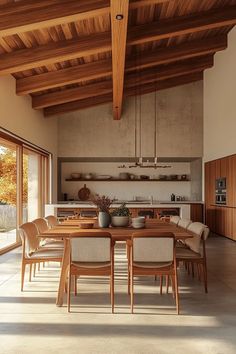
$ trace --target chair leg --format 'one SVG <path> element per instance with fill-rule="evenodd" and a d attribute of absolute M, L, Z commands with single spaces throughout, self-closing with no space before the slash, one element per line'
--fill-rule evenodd
<path fill-rule="evenodd" d="M 67 293 L 67 300 L 68 312 L 70 312 L 70 301 L 71 299 L 70 300 L 71 293 L 70 295 L 71 285 L 71 275 L 69 270 L 68 286 Z"/>
<path fill-rule="evenodd" d="M 167 295 L 169 291 L 169 277 L 170 276 L 166 275 L 166 291 Z"/>
<path fill-rule="evenodd" d="M 21 291 L 23 291 L 24 283 L 25 270 L 26 264 L 25 265 L 24 261 L 22 261 L 21 274 Z"/>
<path fill-rule="evenodd" d="M 202 264 L 203 268 L 203 273 L 204 281 L 205 293 L 208 293 L 207 280 L 207 271 L 206 262 L 204 262 L 203 266 Z"/>
<path fill-rule="evenodd" d="M 190 273 L 190 262 L 187 262 L 187 270 L 189 276 Z"/>
<path fill-rule="evenodd" d="M 76 297 L 77 293 L 77 277 L 78 276 L 74 275 L 74 294 Z"/>
<path fill-rule="evenodd" d="M 201 281 L 201 267 L 199 263 L 197 263 L 197 268 L 198 276 L 198 280 Z"/>
<path fill-rule="evenodd" d="M 29 282 L 31 282 L 32 278 L 32 264 L 31 262 L 29 269 Z"/>
<path fill-rule="evenodd" d="M 174 277 L 170 276 L 171 281 L 172 293 L 173 299 L 175 296 L 175 291 L 174 284 L 175 286 L 173 279 L 173 278 Z"/>
<path fill-rule="evenodd" d="M 130 267 L 128 264 L 128 295 L 130 295 Z"/>
<path fill-rule="evenodd" d="M 38 264 L 38 271 L 40 271 L 40 261 Z"/>
<path fill-rule="evenodd" d="M 163 276 L 160 276 L 160 295 L 162 295 L 163 283 Z"/>
<path fill-rule="evenodd" d="M 132 289 L 130 289 L 131 295 L 130 293 L 131 297 L 131 312 L 133 315 L 134 300 L 134 292 L 133 294 L 134 290 L 133 277 L 133 271 L 131 268 L 131 284 L 130 288 Z"/>
<path fill-rule="evenodd" d="M 191 262 L 192 274 L 193 279 L 194 277 L 195 274 L 194 273 L 194 264 L 195 263 Z"/>
<path fill-rule="evenodd" d="M 177 272 L 176 270 L 174 275 L 175 289 L 175 295 L 176 309 L 178 315 L 179 313 L 179 298 L 178 283 L 178 277 Z"/>
<path fill-rule="evenodd" d="M 34 263 L 33 271 L 33 275 L 35 278 L 36 274 L 36 263 Z"/>
<path fill-rule="evenodd" d="M 111 274 L 110 279 L 110 289 L 111 303 L 112 313 L 114 313 L 114 274 Z"/>

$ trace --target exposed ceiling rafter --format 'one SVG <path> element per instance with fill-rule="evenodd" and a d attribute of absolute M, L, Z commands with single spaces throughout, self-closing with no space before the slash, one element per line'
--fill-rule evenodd
<path fill-rule="evenodd" d="M 112 74 L 112 65 L 111 58 L 97 61 L 50 72 L 19 79 L 16 80 L 16 93 L 19 95 L 24 95 L 53 88 L 95 79 L 99 79 L 103 77 L 110 77 Z M 155 51 L 142 52 L 139 59 L 135 56 L 126 59 L 126 64 L 125 71 L 126 73 L 141 69 L 153 67 L 157 65 L 173 62 L 180 60 L 201 56 L 209 54 L 213 54 L 218 51 L 223 50 L 227 47 L 227 36 L 224 35 L 211 38 L 206 38 L 199 40 L 190 41 L 181 44 L 155 50 Z"/>
<path fill-rule="evenodd" d="M 107 94 L 105 95 L 86 99 L 63 104 L 50 107 L 44 109 L 44 115 L 47 117 L 63 114 L 77 110 L 79 110 L 111 102 L 112 100 L 112 94 Z M 139 91 L 140 94 L 144 94 L 152 92 L 170 88 L 198 81 L 203 79 L 203 73 L 199 72 L 188 75 L 185 75 L 161 81 L 158 83 L 154 82 L 143 85 Z M 125 97 L 133 96 L 137 95 L 137 89 L 134 87 L 125 90 L 124 93 Z"/>

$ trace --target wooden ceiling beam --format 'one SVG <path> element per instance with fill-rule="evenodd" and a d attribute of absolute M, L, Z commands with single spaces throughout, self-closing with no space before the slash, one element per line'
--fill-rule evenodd
<path fill-rule="evenodd" d="M 95 97 L 82 100 L 75 101 L 53 106 L 45 108 L 44 111 L 44 115 L 47 117 L 63 114 L 74 111 L 92 107 L 98 105 L 107 103 L 112 102 L 112 93 L 104 95 Z M 172 78 L 158 82 L 150 83 L 143 85 L 141 89 L 139 90 L 139 94 L 145 94 L 151 92 L 157 91 L 190 83 L 204 79 L 203 78 L 203 72 L 198 72 L 189 75 L 185 75 Z M 132 87 L 124 90 L 124 95 L 125 97 L 137 95 L 137 88 Z"/>
<path fill-rule="evenodd" d="M 0 75 L 14 73 L 20 71 L 31 69 L 52 63 L 61 62 L 67 60 L 74 59 L 82 57 L 109 51 L 111 50 L 111 43 L 110 34 L 104 32 L 82 37 L 81 38 L 62 41 L 48 44 L 33 48 L 21 49 L 8 53 L 0 55 Z"/>
<path fill-rule="evenodd" d="M 105 59 L 97 61 L 83 64 L 55 71 L 53 71 L 37 75 L 31 76 L 16 80 L 16 95 L 25 95 L 27 94 L 67 85 L 97 79 L 108 76 L 112 76 L 112 63 L 111 59 Z"/>
<path fill-rule="evenodd" d="M 146 70 L 133 74 L 128 75 L 125 81 L 125 88 L 127 89 L 131 87 L 139 87 L 144 84 L 154 81 L 160 81 L 168 78 L 192 73 L 202 71 L 212 66 L 213 64 L 213 56 L 208 56 L 197 59 L 191 61 L 187 60 L 181 62 L 158 67 L 155 68 L 155 70 L 151 69 Z M 99 96 L 112 92 L 112 84 L 111 80 L 107 80 L 75 88 L 67 89 L 60 91 L 36 96 L 32 98 L 32 107 L 35 109 L 41 109 L 47 107 L 87 98 Z"/>
<path fill-rule="evenodd" d="M 129 0 L 110 0 L 111 10 L 111 21 L 112 43 L 112 71 L 113 93 L 113 118 L 118 121 L 121 117 L 122 112 L 123 90 L 124 82 L 125 64 L 126 48 L 127 28 L 128 22 Z"/>
<path fill-rule="evenodd" d="M 2 37 L 12 35 L 18 33 L 49 27 L 82 20 L 110 13 L 110 0 L 50 0 L 46 1 L 36 0 L 23 0 L 25 1 L 16 2 L 0 6 L 0 36 Z M 147 6 L 174 0 L 140 0 L 142 1 L 133 0 L 130 5 L 131 10 L 146 6 Z"/>
<path fill-rule="evenodd" d="M 112 72 L 112 68 L 111 59 L 105 59 L 68 68 L 32 76 L 16 80 L 16 93 L 19 95 L 24 95 L 53 88 L 81 82 L 104 77 L 111 76 Z M 152 52 L 141 52 L 139 57 L 135 56 L 126 60 L 125 72 L 131 72 L 135 70 L 147 68 L 162 64 L 169 63 L 180 60 L 197 57 L 214 53 L 227 48 L 227 36 L 223 35 L 217 37 L 201 39 L 202 40 L 189 41 L 185 43 L 165 48 L 158 49 Z"/>
<path fill-rule="evenodd" d="M 165 65 L 158 67 L 144 70 L 137 73 L 129 74 L 125 82 L 125 88 L 133 87 L 137 86 L 140 87 L 147 83 L 156 81 L 156 82 L 164 80 L 173 77 L 182 76 L 187 74 L 191 74 L 197 72 L 201 72 L 204 70 L 212 67 L 214 62 L 212 54 L 207 56 L 194 59 L 181 61 L 177 63 Z"/>
<path fill-rule="evenodd" d="M 110 32 L 104 32 L 71 40 L 48 44 L 34 48 L 30 48 L 17 50 L 10 53 L 0 55 L 0 74 L 7 74 L 30 69 L 41 66 L 62 61 L 81 57 L 109 51 L 111 50 L 111 45 Z M 130 29 L 128 34 L 127 45 L 134 45 L 171 37 L 224 26 L 233 25 L 236 23 L 236 5 L 227 7 L 216 9 L 189 16 L 179 17 L 175 19 L 161 20 L 158 22 L 136 26 Z"/>
<path fill-rule="evenodd" d="M 31 31 L 38 29 L 59 25 L 98 16 L 109 13 L 110 8 L 108 0 L 55 0 L 49 1 L 31 0 L 27 0 L 14 3 L 14 6 L 10 5 L 6 5 L 0 6 L 0 37 L 7 36 L 22 32 Z"/>
<path fill-rule="evenodd" d="M 176 45 L 158 49 L 154 51 L 144 52 L 140 52 L 134 57 L 127 60 L 126 65 L 126 73 L 137 69 L 142 69 L 152 67 L 157 65 L 175 62 L 175 61 L 193 58 L 215 53 L 215 52 L 223 50 L 227 48 L 227 35 L 222 35 L 220 36 L 200 39 L 186 42 Z"/>
<path fill-rule="evenodd" d="M 105 81 L 93 83 L 79 87 L 64 90 L 32 97 L 32 107 L 35 109 L 40 109 L 57 104 L 60 104 L 86 98 L 99 96 L 108 93 L 112 93 L 112 80 L 103 80 Z"/>
<path fill-rule="evenodd" d="M 168 38 L 176 36 L 184 35 L 201 31 L 208 30 L 221 27 L 235 25 L 236 23 L 236 5 L 230 6 L 197 13 L 192 15 L 185 16 L 181 16 L 173 19 L 166 19 L 146 24 L 135 26 L 130 29 L 128 33 L 128 37 L 127 41 L 128 45 L 135 45 Z"/>

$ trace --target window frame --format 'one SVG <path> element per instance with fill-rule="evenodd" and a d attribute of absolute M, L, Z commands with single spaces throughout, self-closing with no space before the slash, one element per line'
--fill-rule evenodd
<path fill-rule="evenodd" d="M 23 158 L 24 148 L 30 151 L 37 153 L 39 156 L 39 187 L 38 210 L 38 217 L 44 216 L 44 205 L 48 203 L 51 199 L 51 190 L 52 192 L 51 183 L 52 180 L 51 175 L 52 154 L 49 152 L 11 133 L 0 128 L 0 140 L 6 141 L 6 143 L 13 143 L 16 147 L 16 156 L 17 178 L 17 199 L 16 208 L 17 212 L 16 217 L 16 242 L 10 245 L 0 249 L 0 255 L 5 253 L 21 245 L 21 241 L 20 236 L 18 231 L 19 227 L 23 222 Z"/>

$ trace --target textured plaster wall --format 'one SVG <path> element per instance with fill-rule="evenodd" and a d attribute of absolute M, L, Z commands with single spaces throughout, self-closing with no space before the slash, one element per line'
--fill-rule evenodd
<path fill-rule="evenodd" d="M 236 130 L 236 27 L 228 34 L 228 47 L 225 51 L 215 54 L 214 62 L 214 67 L 211 69 L 206 71 L 204 75 L 204 160 L 208 161 L 230 155 L 236 153 L 236 140 L 235 136 Z"/>
<path fill-rule="evenodd" d="M 119 122 L 112 119 L 112 112 L 111 105 L 108 104 L 84 110 L 66 114 L 59 117 L 58 144 L 58 156 L 63 157 L 135 157 L 135 155 L 150 156 L 154 156 L 154 141 L 155 123 L 156 121 L 157 139 L 157 155 L 161 157 L 201 157 L 203 153 L 203 143 L 202 139 L 203 129 L 203 105 L 202 82 L 194 83 L 153 93 L 148 94 L 135 98 L 130 98 L 125 100 L 122 118 Z M 141 154 L 140 151 L 140 126 L 141 128 Z"/>

